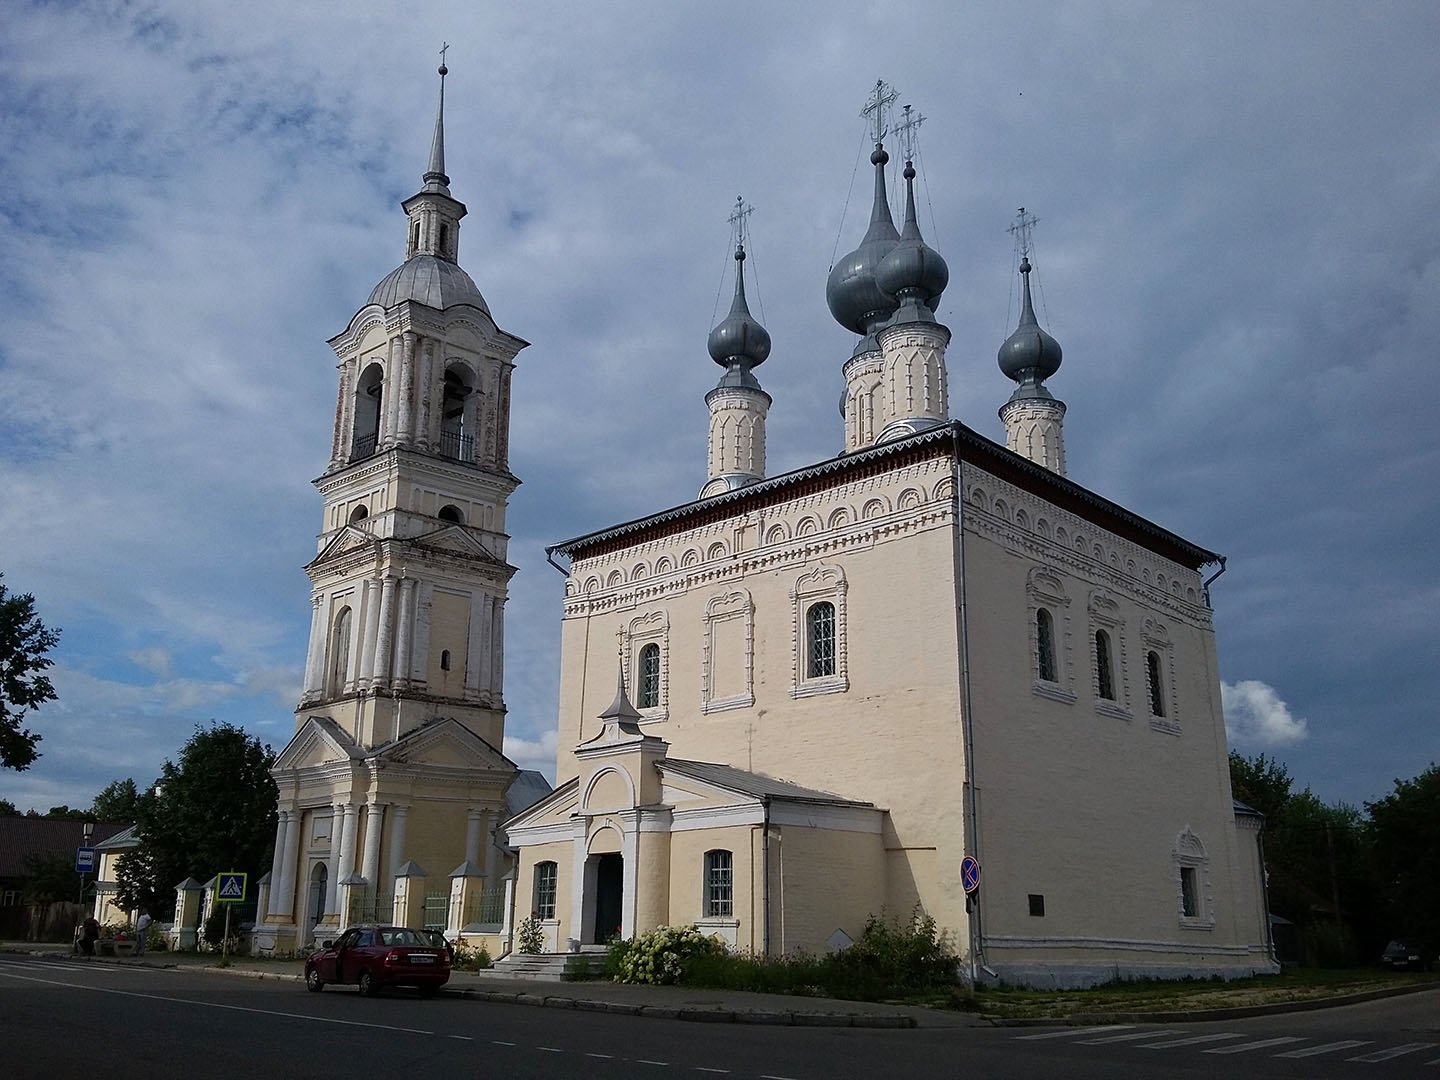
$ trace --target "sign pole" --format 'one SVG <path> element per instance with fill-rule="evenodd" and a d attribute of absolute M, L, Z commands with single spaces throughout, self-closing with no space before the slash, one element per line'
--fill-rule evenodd
<path fill-rule="evenodd" d="M 226 914 L 224 936 L 222 943 L 222 962 L 228 961 L 228 943 L 230 935 L 230 926 L 232 905 L 226 904 Z"/>

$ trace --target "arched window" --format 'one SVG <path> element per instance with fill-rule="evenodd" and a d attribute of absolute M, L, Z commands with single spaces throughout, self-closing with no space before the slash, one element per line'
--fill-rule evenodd
<path fill-rule="evenodd" d="M 368 517 L 368 507 L 363 503 L 356 506 L 349 515 L 349 521 L 353 523 L 361 521 Z"/>
<path fill-rule="evenodd" d="M 807 652 L 807 677 L 814 678 L 835 675 L 835 606 L 827 600 L 811 605 L 806 614 Z"/>
<path fill-rule="evenodd" d="M 1161 665 L 1158 653 L 1152 650 L 1147 652 L 1146 658 L 1147 670 L 1147 679 L 1149 690 L 1151 712 L 1153 716 L 1162 717 L 1166 716 L 1161 678 Z"/>
<path fill-rule="evenodd" d="M 441 651 L 440 660 L 440 667 L 442 671 L 451 671 L 451 654 L 450 650 L 446 649 Z"/>
<path fill-rule="evenodd" d="M 440 520 L 453 523 L 464 524 L 464 517 L 463 513 L 459 508 L 452 504 L 447 504 L 438 511 L 437 516 Z"/>
<path fill-rule="evenodd" d="M 705 917 L 724 917 L 733 915 L 733 864 L 732 853 L 727 850 L 712 850 L 704 854 L 704 895 L 703 910 Z"/>
<path fill-rule="evenodd" d="M 1041 608 L 1036 611 L 1036 640 L 1038 664 L 1038 678 L 1048 682 L 1057 682 L 1057 674 L 1053 618 L 1048 610 Z"/>
<path fill-rule="evenodd" d="M 344 694 L 346 684 L 349 680 L 349 665 L 352 619 L 352 609 L 345 605 L 336 616 L 331 634 L 329 695 L 333 697 Z"/>
<path fill-rule="evenodd" d="M 1097 678 L 1097 693 L 1100 698 L 1115 701 L 1114 677 L 1110 638 L 1105 630 L 1097 630 L 1095 636 L 1095 659 Z"/>
<path fill-rule="evenodd" d="M 437 255 L 443 258 L 448 256 L 449 228 L 447 224 L 442 223 L 439 227 L 439 241 L 437 251 Z"/>
<path fill-rule="evenodd" d="M 652 709 L 660 706 L 660 649 L 658 644 L 652 642 L 642 647 L 639 657 L 639 669 L 637 683 L 637 707 L 643 709 Z"/>
<path fill-rule="evenodd" d="M 452 369 L 445 373 L 442 394 L 442 415 L 441 452 L 443 456 L 459 460 L 473 460 L 473 433 L 467 429 L 467 404 L 473 388 L 465 383 L 460 373 Z"/>
<path fill-rule="evenodd" d="M 537 863 L 534 873 L 534 897 L 533 910 L 536 917 L 542 919 L 554 919 L 556 910 L 557 882 L 558 877 L 557 863 L 550 861 Z"/>
<path fill-rule="evenodd" d="M 379 364 L 371 364 L 362 374 L 356 385 L 352 431 L 352 460 L 370 456 L 376 450 L 379 430 L 384 386 L 383 370 Z"/>

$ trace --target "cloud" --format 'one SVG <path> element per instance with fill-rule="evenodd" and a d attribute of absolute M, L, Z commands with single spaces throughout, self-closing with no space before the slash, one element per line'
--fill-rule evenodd
<path fill-rule="evenodd" d="M 1295 744 L 1308 738 L 1307 720 L 1292 715 L 1288 706 L 1271 686 L 1257 680 L 1242 680 L 1232 685 L 1221 680 L 1222 704 L 1228 737 L 1237 745 L 1271 748 Z"/>
<path fill-rule="evenodd" d="M 158 646 L 153 646 L 146 648 L 132 651 L 127 655 L 138 666 L 152 674 L 165 678 L 171 677 L 173 670 L 173 658 L 168 650 Z"/>
<path fill-rule="evenodd" d="M 557 734 L 554 728 L 541 733 L 537 739 L 529 739 L 508 733 L 504 740 L 504 753 L 522 769 L 531 769 L 541 771 L 553 784 L 556 756 Z"/>

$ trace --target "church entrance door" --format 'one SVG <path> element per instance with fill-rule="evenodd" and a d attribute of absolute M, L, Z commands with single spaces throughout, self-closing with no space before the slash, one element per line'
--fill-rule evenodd
<path fill-rule="evenodd" d="M 594 939 L 594 944 L 604 944 L 621 932 L 624 866 L 623 855 L 616 853 L 596 855 Z"/>

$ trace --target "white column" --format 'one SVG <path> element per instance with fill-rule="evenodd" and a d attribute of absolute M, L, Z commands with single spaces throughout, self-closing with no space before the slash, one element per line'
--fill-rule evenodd
<path fill-rule="evenodd" d="M 403 335 L 399 385 L 396 439 L 400 445 L 409 446 L 413 444 L 415 412 L 415 375 L 417 334 L 412 331 L 406 331 Z"/>
<path fill-rule="evenodd" d="M 353 358 L 344 363 L 341 368 L 341 403 L 339 429 L 338 435 L 340 444 L 337 465 L 349 459 L 353 445 L 356 384 L 358 376 L 358 360 Z"/>
<path fill-rule="evenodd" d="M 366 805 L 366 820 L 365 843 L 361 873 L 371 887 L 379 887 L 379 858 L 384 809 L 384 805 L 377 802 L 371 802 Z"/>
<path fill-rule="evenodd" d="M 299 810 L 290 811 L 286 824 L 284 843 L 284 852 L 280 867 L 282 883 L 276 907 L 277 914 L 293 917 L 299 835 L 303 815 Z"/>
<path fill-rule="evenodd" d="M 494 602 L 492 616 L 493 621 L 492 626 L 490 644 L 493 659 L 490 686 L 497 705 L 503 700 L 504 642 L 504 597 L 496 597 Z"/>
<path fill-rule="evenodd" d="M 354 874 L 358 821 L 358 807 L 353 803 L 347 801 L 342 805 L 343 819 L 343 837 L 340 849 L 340 857 L 337 871 L 338 879 L 342 881 Z"/>
<path fill-rule="evenodd" d="M 477 618 L 476 622 L 482 629 L 478 635 L 472 631 L 472 650 L 477 646 L 474 682 L 482 698 L 492 685 L 493 675 L 493 642 L 487 631 L 492 624 L 494 597 L 486 592 L 479 594 Z"/>
<path fill-rule="evenodd" d="M 405 861 L 405 843 L 406 823 L 409 807 L 403 804 L 393 804 L 391 807 L 390 848 L 389 869 L 387 873 L 387 879 L 393 882 L 394 871 Z"/>
<path fill-rule="evenodd" d="M 323 907 L 324 913 L 333 913 L 338 910 L 336 903 L 338 881 L 340 877 L 340 857 L 341 847 L 345 839 L 344 835 L 345 821 L 343 803 L 333 803 L 329 857 L 327 859 L 327 879 Z"/>
<path fill-rule="evenodd" d="M 410 685 L 411 665 L 411 645 L 413 637 L 416 579 L 402 578 L 399 583 L 400 591 L 394 665 L 394 686 L 405 689 Z"/>
<path fill-rule="evenodd" d="M 435 364 L 437 344 L 434 338 L 424 338 L 420 352 L 419 377 L 419 416 L 416 442 L 421 450 L 435 450 L 435 438 L 432 432 L 432 413 L 439 410 L 434 409 L 434 399 L 436 392 L 434 368 Z"/>
<path fill-rule="evenodd" d="M 276 835 L 270 875 L 270 893 L 266 900 L 282 895 L 283 885 L 283 875 L 282 871 L 285 841 L 292 811 L 285 809 L 278 811 Z M 267 917 L 275 912 L 275 903 L 269 903 L 263 913 Z"/>
<path fill-rule="evenodd" d="M 388 576 L 382 580 L 372 683 L 373 687 L 389 687 L 393 644 L 395 579 Z"/>
<path fill-rule="evenodd" d="M 479 865 L 481 839 L 483 834 L 483 821 L 486 813 L 480 808 L 471 806 L 467 811 L 467 824 L 464 860 Z"/>
<path fill-rule="evenodd" d="M 412 649 L 410 678 L 412 687 L 425 688 L 428 683 L 428 659 L 430 636 L 430 624 L 433 601 L 433 583 L 423 581 L 417 585 L 415 622 Z"/>
<path fill-rule="evenodd" d="M 481 688 L 482 644 L 489 635 L 485 632 L 486 624 L 483 615 L 487 594 L 476 591 L 471 593 L 469 619 L 468 645 L 464 689 L 464 697 L 468 700 L 477 700 Z"/>
<path fill-rule="evenodd" d="M 381 420 L 381 438 L 379 444 L 380 448 L 388 448 L 394 445 L 396 438 L 400 397 L 401 337 L 397 335 L 389 340 L 388 360 L 384 377 L 384 411 Z"/>
<path fill-rule="evenodd" d="M 323 614 L 323 594 L 312 595 L 312 619 L 304 685 L 302 697 L 307 699 L 320 694 L 324 687 L 324 667 L 325 643 L 328 636 Z"/>
<path fill-rule="evenodd" d="M 347 401 L 349 394 L 349 375 L 352 365 L 348 362 L 342 362 L 338 367 L 338 384 L 333 436 L 331 466 L 337 465 L 347 457 L 349 448 L 346 441 L 348 430 L 346 423 Z"/>
<path fill-rule="evenodd" d="M 625 831 L 622 843 L 623 858 L 622 881 L 623 885 L 621 938 L 632 939 L 637 932 L 636 920 L 638 900 L 638 846 L 639 826 L 638 811 L 629 811 L 624 817 Z"/>
<path fill-rule="evenodd" d="M 375 647 L 379 606 L 377 596 L 381 584 L 375 579 L 366 579 L 363 583 L 363 595 L 362 630 L 359 638 L 360 650 L 356 688 L 362 690 L 366 689 L 373 683 L 373 669 L 375 661 Z"/>

